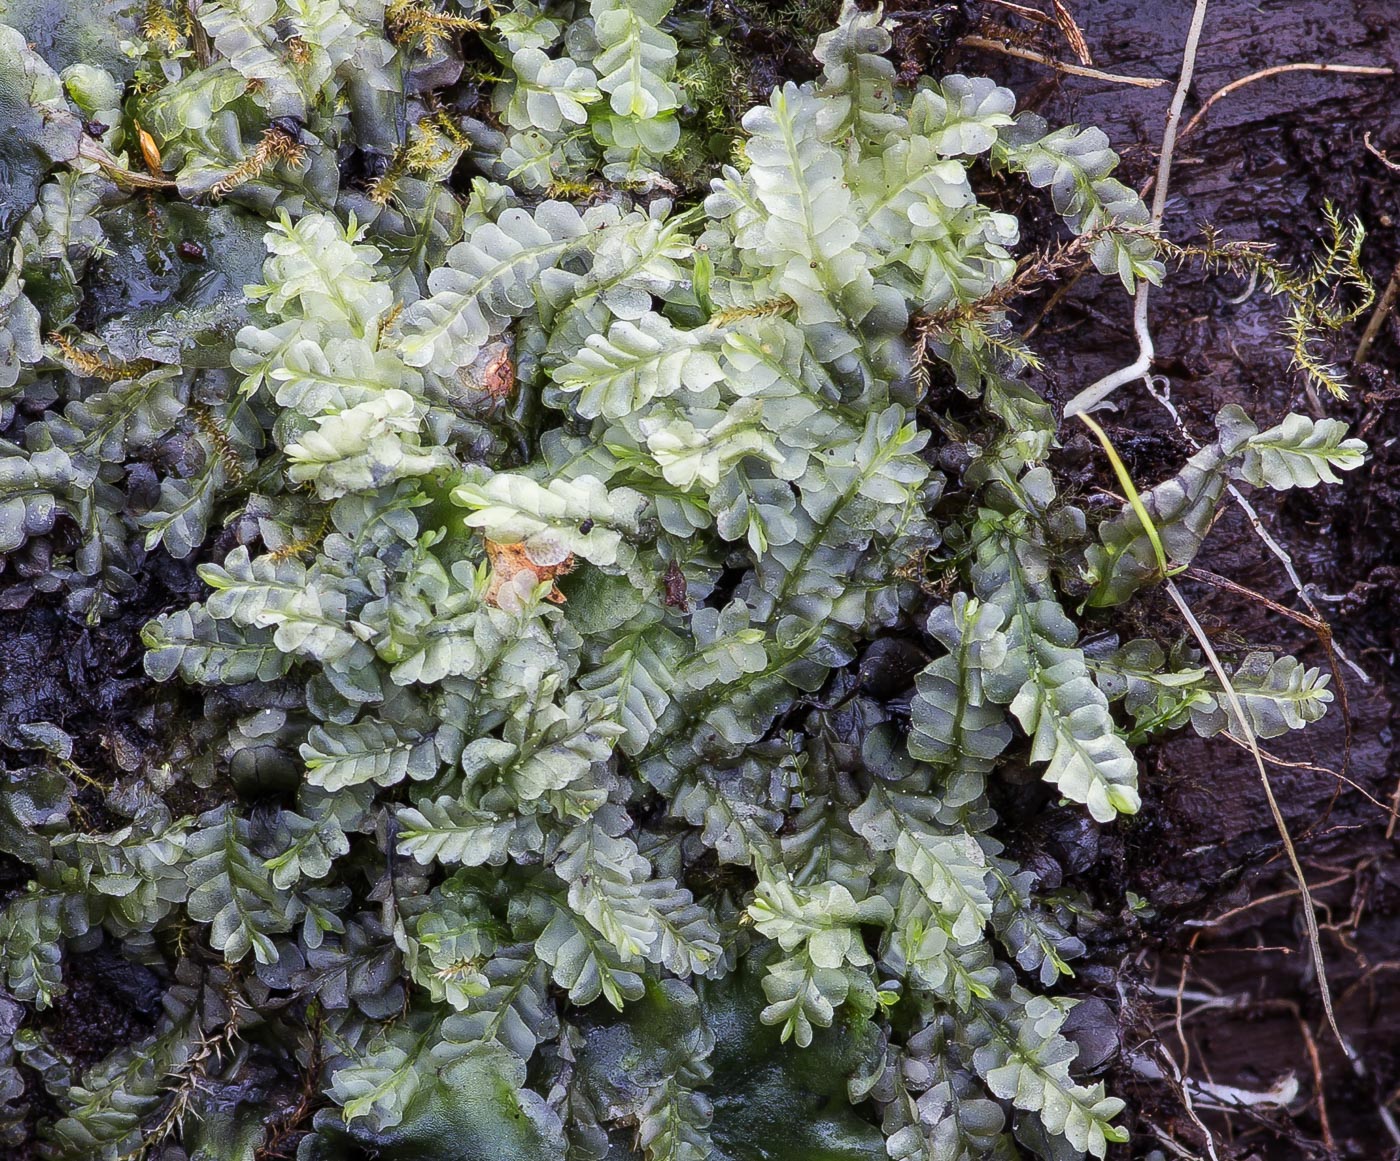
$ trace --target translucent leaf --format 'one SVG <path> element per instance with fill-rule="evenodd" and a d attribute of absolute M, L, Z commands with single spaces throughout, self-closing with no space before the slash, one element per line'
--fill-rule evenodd
<path fill-rule="evenodd" d="M 314 727 L 299 751 L 307 766 L 308 781 L 331 792 L 371 781 L 381 786 L 388 786 L 408 778 L 422 780 L 432 777 L 439 767 L 433 740 L 405 736 L 393 726 L 383 721 L 367 720 L 350 725 L 325 724 Z"/>
<path fill-rule="evenodd" d="M 242 960 L 251 950 L 259 964 L 275 964 L 279 954 L 271 936 L 291 930 L 293 919 L 290 896 L 275 886 L 262 858 L 249 849 L 249 824 L 229 810 L 219 810 L 204 818 L 205 826 L 191 835 L 188 842 L 189 914 L 198 922 L 211 924 L 210 943 L 232 963 Z"/>
<path fill-rule="evenodd" d="M 105 462 L 121 462 L 131 449 L 149 448 L 174 428 L 188 403 L 188 384 L 177 368 L 160 367 L 136 378 L 116 382 L 109 388 L 68 406 L 66 417 L 80 433 L 71 442 L 71 450 L 77 455 L 94 457 Z"/>
<path fill-rule="evenodd" d="M 765 875 L 759 881 L 748 914 L 758 932 L 776 941 L 786 953 L 805 947 L 815 969 L 834 969 L 848 963 L 856 967 L 870 966 L 871 960 L 858 931 L 859 925 L 887 923 L 892 913 L 889 904 L 879 896 L 857 901 L 844 885 L 829 880 L 806 889 L 797 888 L 784 876 Z"/>
<path fill-rule="evenodd" d="M 161 543 L 174 559 L 185 559 L 206 540 L 215 502 L 227 481 L 223 466 L 212 453 L 209 470 L 191 479 L 167 478 L 161 481 L 160 493 L 152 510 L 139 516 L 136 523 L 146 530 L 144 545 L 148 552 Z"/>
<path fill-rule="evenodd" d="M 895 865 L 916 883 L 930 903 L 946 916 L 948 927 L 958 942 L 965 945 L 978 942 L 993 911 L 988 891 L 988 868 L 985 852 L 970 833 L 938 825 L 933 818 L 940 804 L 934 799 L 891 791 L 878 784 L 872 790 L 870 798 L 852 816 L 852 823 L 875 851 L 893 850 Z"/>
<path fill-rule="evenodd" d="M 401 479 L 423 476 L 452 463 L 448 453 L 440 447 L 423 447 L 419 439 L 424 407 L 405 391 L 392 389 L 343 411 L 316 418 L 316 429 L 307 431 L 284 448 L 289 462 L 287 475 L 294 483 L 311 482 L 322 499 L 336 499 L 349 493 L 383 489 Z"/>
<path fill-rule="evenodd" d="M 910 109 L 909 122 L 911 132 L 930 139 L 935 150 L 942 156 L 975 156 L 989 151 L 999 138 L 1001 131 L 1014 123 L 1015 94 L 988 78 L 952 74 L 916 93 Z"/>
<path fill-rule="evenodd" d="M 1231 681 L 1254 734 L 1261 739 L 1273 738 L 1301 728 L 1323 716 L 1335 696 L 1328 687 L 1331 678 L 1317 667 L 1309 668 L 1291 656 L 1276 657 L 1270 652 L 1250 652 L 1231 675 Z M 1242 739 L 1245 735 L 1224 692 L 1214 692 L 1209 699 L 1191 707 L 1192 726 L 1203 736 L 1211 736 L 1225 729 Z"/>
<path fill-rule="evenodd" d="M 673 0 L 589 0 L 600 51 L 593 63 L 599 75 L 598 87 L 609 96 L 612 112 L 619 117 L 645 121 L 676 108 L 679 104 L 678 93 L 667 79 L 673 68 L 677 53 L 676 41 L 656 27 L 672 7 Z"/>
<path fill-rule="evenodd" d="M 739 245 L 754 252 L 772 271 L 773 293 L 785 295 L 796 303 L 799 319 L 806 325 L 830 324 L 847 325 L 863 318 L 873 304 L 872 283 L 865 257 L 856 248 L 859 230 L 840 154 L 822 139 L 828 113 L 810 92 L 791 84 L 773 93 L 769 105 L 752 108 L 742 123 L 751 136 L 746 148 L 750 166 L 744 180 L 752 190 L 753 208 L 736 214 Z M 708 204 L 713 214 L 722 213 L 721 186 Z M 833 339 L 832 353 L 850 349 L 854 339 Z"/>
<path fill-rule="evenodd" d="M 332 1077 L 331 1096 L 342 1105 L 347 1122 L 366 1117 L 372 1127 L 380 1130 L 394 1127 L 401 1122 L 425 1081 L 432 1082 L 426 1058 L 437 1029 L 436 1023 L 420 1031 L 401 1028 L 375 1043 L 352 1065 L 336 1070 Z"/>
<path fill-rule="evenodd" d="M 1202 666 L 1184 664 L 1178 657 L 1169 661 L 1160 646 L 1146 639 L 1132 640 L 1118 649 L 1116 639 L 1106 642 L 1090 656 L 1090 666 L 1096 681 L 1110 701 L 1122 698 L 1139 731 L 1153 731 L 1181 724 L 1194 704 L 1210 702 L 1211 694 L 1205 689 L 1208 670 Z"/>
<path fill-rule="evenodd" d="M 35 884 L 26 892 L 7 902 L 0 912 L 0 961 L 6 988 L 18 1000 L 31 1002 L 41 1009 L 52 1005 L 57 997 L 66 991 L 63 975 L 63 957 L 65 937 L 71 937 L 87 931 L 91 918 L 83 896 L 44 889 Z"/>
<path fill-rule="evenodd" d="M 482 968 L 488 986 L 482 994 L 469 998 L 466 1011 L 448 1017 L 441 1028 L 444 1042 L 467 1045 L 493 1041 L 501 1044 L 522 1060 L 529 1060 L 540 1042 L 554 1038 L 558 1032 L 558 1020 L 549 991 L 550 977 L 548 967 L 529 945 L 513 945 L 497 952 Z"/>
<path fill-rule="evenodd" d="M 575 353 L 571 361 L 553 372 L 553 377 L 564 391 L 577 396 L 576 409 L 585 418 L 605 417 L 614 419 L 633 414 L 654 398 L 671 396 L 684 389 L 700 393 L 723 377 L 714 351 L 694 332 L 679 331 L 660 315 L 646 314 L 636 322 L 616 321 L 605 335 L 590 335 L 584 348 Z"/>
<path fill-rule="evenodd" d="M 619 489 L 613 495 L 598 478 L 584 474 L 571 480 L 555 478 L 545 485 L 518 473 L 493 474 L 480 482 L 466 481 L 452 491 L 453 502 L 470 510 L 465 522 L 493 541 L 504 544 L 522 543 L 531 556 L 542 564 L 556 563 L 572 553 L 601 566 L 616 563 L 623 534 L 615 527 L 634 502 L 628 489 Z M 616 500 L 623 500 L 620 512 Z"/>
<path fill-rule="evenodd" d="M 383 252 L 377 247 L 359 241 L 363 230 L 352 217 L 346 225 L 329 214 L 308 214 L 294 223 L 284 211 L 270 227 L 265 239 L 270 255 L 264 267 L 265 286 L 250 288 L 266 297 L 268 310 L 277 315 L 298 314 L 328 328 L 340 325 L 356 336 L 369 335 L 393 303 L 393 290 L 381 276 L 379 261 Z M 247 332 L 239 332 L 240 345 Z"/>
<path fill-rule="evenodd" d="M 270 47 L 277 41 L 271 27 L 279 9 L 276 0 L 221 0 L 200 5 L 198 19 L 218 50 L 246 80 L 260 82 L 259 100 L 273 116 L 304 116 L 306 112 L 305 98 L 291 69 Z"/>
<path fill-rule="evenodd" d="M 218 61 L 207 68 L 193 72 L 161 88 L 144 102 L 141 121 L 162 141 L 168 142 L 188 131 L 198 131 L 208 127 L 218 112 L 240 98 L 248 90 L 248 81 L 236 68 L 224 61 Z"/>
<path fill-rule="evenodd" d="M 651 864 L 638 852 L 635 842 L 625 833 L 632 823 L 621 809 L 604 805 L 587 821 L 574 827 L 562 840 L 554 870 L 568 885 L 569 906 L 592 925 L 610 943 L 622 961 L 646 955 L 660 936 L 659 924 L 639 892 L 639 886 L 650 878 Z"/>
<path fill-rule="evenodd" d="M 1047 133 L 1044 121 L 1032 114 L 1021 114 L 1014 128 L 1002 137 L 994 154 L 1014 169 L 1025 174 L 1035 188 L 1049 188 L 1054 207 L 1076 234 L 1105 230 L 1089 251 L 1099 272 L 1119 275 L 1130 294 L 1140 277 L 1159 284 L 1164 271 L 1153 244 L 1141 231 L 1150 217 L 1141 197 L 1110 175 L 1119 161 L 1102 129 L 1067 126 Z M 1132 227 L 1136 232 L 1114 232 L 1113 226 Z"/>
<path fill-rule="evenodd" d="M 267 556 L 251 559 L 246 547 L 240 546 L 230 552 L 223 565 L 200 565 L 200 577 L 216 590 L 205 604 L 212 617 L 252 628 L 275 628 L 274 639 L 279 648 L 289 653 L 302 653 L 330 663 L 340 659 L 356 646 L 357 640 L 347 623 L 344 593 L 323 590 L 309 583 L 305 567 L 293 559 L 278 560 Z"/>
<path fill-rule="evenodd" d="M 542 846 L 544 839 L 534 818 L 517 819 L 472 807 L 448 796 L 434 800 L 420 799 L 416 806 L 398 809 L 398 850 L 424 865 L 434 861 L 447 865 L 477 866 L 484 864 L 501 865 L 512 855 L 519 857 Z"/>
<path fill-rule="evenodd" d="M 506 124 L 519 129 L 534 129 L 553 134 L 559 132 L 566 124 L 579 125 L 585 123 L 588 117 L 587 106 L 599 99 L 596 76 L 591 69 L 580 66 L 568 58 L 550 59 L 540 47 L 531 45 L 515 49 L 511 58 L 511 68 L 514 74 L 513 84 L 502 86 L 495 97 L 495 105 L 501 110 Z"/>
<path fill-rule="evenodd" d="M 541 699 L 533 704 L 530 713 L 514 716 L 504 727 L 502 739 L 476 738 L 462 751 L 461 764 L 468 781 L 480 784 L 497 783 L 486 792 L 482 803 L 495 807 L 534 801 L 549 793 L 562 790 L 586 778 L 596 763 L 606 762 L 623 727 L 607 718 L 607 707 L 574 692 L 562 707 Z"/>
<path fill-rule="evenodd" d="M 483 345 L 534 305 L 541 274 L 555 267 L 585 232 L 585 223 L 575 208 L 563 202 L 545 201 L 531 215 L 523 209 L 507 209 L 496 222 L 483 223 L 447 253 L 447 264 L 432 271 L 428 284 L 432 295 L 409 306 L 402 317 L 400 347 L 405 362 L 412 367 L 428 367 L 440 374 L 449 374 L 470 363 Z"/>
<path fill-rule="evenodd" d="M 635 756 L 647 748 L 671 704 L 675 678 L 674 669 L 680 654 L 680 641 L 661 629 L 650 629 L 620 638 L 604 654 L 598 667 L 580 675 L 579 686 L 610 706 L 610 713 L 625 729 L 617 744 L 625 753 Z"/>
<path fill-rule="evenodd" d="M 614 1008 L 621 1010 L 626 1001 L 639 998 L 644 992 L 640 962 L 627 960 L 619 956 L 610 943 L 576 918 L 569 909 L 561 907 L 555 910 L 552 918 L 536 942 L 536 950 L 541 960 L 550 965 L 554 982 L 567 990 L 570 1000 L 577 1004 L 588 1004 L 603 995 Z"/>
<path fill-rule="evenodd" d="M 782 1041 L 794 1040 L 798 1047 L 807 1048 L 812 1042 L 814 1029 L 831 1027 L 837 1008 L 846 1002 L 851 986 L 850 973 L 839 968 L 824 968 L 816 966 L 809 956 L 799 954 L 771 965 L 763 980 L 764 992 L 769 1002 L 760 1015 L 763 1023 L 780 1026 Z"/>
<path fill-rule="evenodd" d="M 1005 614 L 999 607 L 957 594 L 950 606 L 942 606 L 930 615 L 928 631 L 949 649 L 949 655 L 930 664 L 917 676 L 917 695 L 911 706 L 910 753 L 916 758 L 980 775 L 989 771 L 1012 737 L 1002 711 L 987 697 L 983 687 L 983 669 L 997 669 L 1005 659 L 1008 641 L 1001 629 Z"/>
<path fill-rule="evenodd" d="M 1217 444 L 1209 445 L 1193 455 L 1178 474 L 1155 486 L 1140 496 L 1171 566 L 1186 566 L 1194 559 L 1214 519 L 1217 504 L 1224 490 L 1226 458 Z M 1086 548 L 1087 579 L 1095 584 L 1087 602 L 1094 606 L 1117 605 L 1127 600 L 1142 586 L 1162 578 L 1155 549 L 1135 510 L 1125 503 L 1122 512 L 1101 524 L 1098 532 L 1103 545 Z"/>
<path fill-rule="evenodd" d="M 1245 443 L 1239 473 L 1250 484 L 1282 491 L 1293 487 L 1310 488 L 1320 483 L 1336 484 L 1342 482 L 1336 471 L 1353 471 L 1364 462 L 1367 449 L 1363 440 L 1346 438 L 1347 425 L 1339 420 L 1330 418 L 1316 419 L 1292 412 L 1278 426 L 1250 436 Z M 1221 419 L 1230 422 L 1225 412 L 1241 410 L 1231 405 L 1222 411 Z"/>
<path fill-rule="evenodd" d="M 879 10 L 863 11 L 851 0 L 845 0 L 835 28 L 818 36 L 813 55 L 823 66 L 820 91 L 840 112 L 840 130 L 852 125 L 862 142 L 872 144 L 902 127 L 902 118 L 894 111 L 895 69 L 885 56 L 890 50 L 892 39 Z M 832 136 L 838 136 L 833 125 Z"/>
<path fill-rule="evenodd" d="M 1089 1088 L 1075 1083 L 1067 1069 L 1079 1050 L 1059 1033 L 1067 1009 L 1046 998 L 1025 996 L 1025 1011 L 1011 1016 L 1014 1040 L 1002 1033 L 975 1053 L 976 1067 L 994 1096 L 1011 1102 L 1018 1109 L 1037 1114 L 1048 1132 L 1065 1138 L 1072 1147 L 1102 1159 L 1110 1143 L 1128 1140 L 1128 1132 L 1109 1123 L 1125 1105 L 1120 1099 L 1105 1097 L 1102 1082 Z"/>
<path fill-rule="evenodd" d="M 1006 664 L 988 685 L 995 700 L 1010 699 L 1010 709 L 1031 738 L 1031 761 L 1046 763 L 1045 777 L 1070 799 L 1086 804 L 1095 820 L 1109 822 L 1119 813 L 1134 813 L 1141 803 L 1136 789 L 1137 766 L 1133 756 L 1117 732 L 1104 695 L 1093 682 L 1082 652 L 1073 645 L 1079 634 L 1056 601 L 1049 599 L 1022 604 L 1008 631 L 1009 646 Z"/>
<path fill-rule="evenodd" d="M 723 969 L 723 953 L 720 932 L 714 916 L 708 908 L 696 902 L 688 889 L 678 886 L 673 879 L 653 879 L 641 885 L 641 892 L 658 928 L 659 935 L 646 957 L 677 976 L 711 975 Z"/>

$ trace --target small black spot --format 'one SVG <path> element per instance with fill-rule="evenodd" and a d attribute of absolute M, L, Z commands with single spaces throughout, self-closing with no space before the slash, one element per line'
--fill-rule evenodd
<path fill-rule="evenodd" d="M 343 151 L 339 160 L 339 165 L 342 181 L 357 188 L 366 189 L 387 170 L 390 160 L 387 155 L 371 147 L 366 147 Z"/>
<path fill-rule="evenodd" d="M 586 535 L 592 531 L 595 526 L 595 522 L 591 517 L 583 521 L 579 526 L 579 530 L 580 534 Z"/>
<path fill-rule="evenodd" d="M 284 134 L 299 144 L 302 142 L 302 132 L 305 124 L 297 117 L 288 115 L 275 118 L 270 122 L 270 128 Z"/>
<path fill-rule="evenodd" d="M 100 138 L 109 128 L 109 126 L 97 120 L 88 120 L 83 123 L 83 128 L 86 133 L 93 138 Z"/>

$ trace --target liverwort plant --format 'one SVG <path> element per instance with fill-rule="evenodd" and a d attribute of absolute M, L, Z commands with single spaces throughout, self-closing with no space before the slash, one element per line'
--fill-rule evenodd
<path fill-rule="evenodd" d="M 1020 225 L 978 195 L 993 180 L 1041 188 L 1099 271 L 1127 287 L 1165 276 L 1146 213 L 1098 129 L 1050 128 L 990 78 L 895 79 L 886 20 L 850 2 L 816 45 L 817 80 L 780 86 L 744 116 L 737 155 L 696 192 L 667 174 L 686 118 L 683 43 L 668 0 L 519 2 L 461 15 L 411 0 L 227 0 L 170 15 L 157 3 L 127 50 L 137 80 L 99 161 L 51 138 L 0 282 L 10 319 L 1 335 L 0 550 L 87 616 L 110 613 L 152 552 L 197 560 L 204 595 L 145 628 L 147 674 L 208 690 L 199 760 L 113 779 L 98 826 L 75 810 L 70 767 L 42 761 L 0 795 L 0 843 L 33 877 L 0 911 L 0 1107 L 20 1116 L 28 1068 L 62 1112 L 45 1131 L 55 1158 L 643 1157 L 650 1161 L 1101 1156 L 1126 1134 L 1122 1101 L 1077 1071 L 1062 991 L 1091 912 L 1006 856 L 988 790 L 1008 763 L 1027 765 L 1098 824 L 1120 826 L 1141 807 L 1134 744 L 1186 723 L 1207 737 L 1233 726 L 1215 677 L 1177 642 L 1081 636 L 1162 576 L 1152 538 L 1132 507 L 1092 521 L 1052 470 L 1057 425 L 1008 316 Z M 119 221 L 77 213 L 128 189 L 141 117 L 173 222 L 235 240 L 154 333 L 120 312 L 80 333 L 75 293 Z M 1230 406 L 1213 441 L 1141 501 L 1174 566 L 1198 551 L 1227 484 L 1312 488 L 1363 461 L 1339 421 L 1291 415 L 1265 430 Z M 63 994 L 65 958 L 105 938 L 160 975 L 166 996 L 151 1034 L 78 1071 L 29 1018 Z M 1258 738 L 1300 728 L 1326 711 L 1329 679 L 1294 659 L 1255 651 L 1230 676 Z M 20 34 L 0 29 L 6 81 L 53 130 L 82 113 Z M 465 36 L 497 64 L 488 123 L 424 99 Z M 904 637 L 926 645 L 899 689 L 880 692 L 874 643 Z M 385 160 L 359 187 L 341 172 L 350 154 Z M 266 1100 L 291 1079 L 302 1096 L 269 1123 Z M 45 540 L 61 516 L 77 529 L 71 557 Z"/>

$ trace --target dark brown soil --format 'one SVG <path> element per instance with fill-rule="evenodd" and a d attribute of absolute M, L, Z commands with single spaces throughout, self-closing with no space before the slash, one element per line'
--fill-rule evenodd
<path fill-rule="evenodd" d="M 1252 759 L 1226 742 L 1177 737 L 1143 756 L 1144 811 L 1132 824 L 1095 833 L 1078 818 L 1050 816 L 1029 839 L 1112 908 L 1131 891 L 1143 907 L 1110 915 L 1078 978 L 1118 1019 L 1122 1049 L 1107 1067 L 1110 1089 L 1128 1099 L 1133 1140 L 1117 1156 L 1374 1159 L 1400 1155 L 1388 1118 L 1400 1081 L 1400 868 L 1385 809 L 1400 777 L 1391 739 L 1400 705 L 1400 389 L 1400 327 L 1393 316 L 1380 331 L 1367 365 L 1354 368 L 1352 400 L 1320 404 L 1361 428 L 1374 457 L 1340 489 L 1263 504 L 1261 514 L 1329 615 L 1338 643 L 1370 679 L 1344 668 L 1346 703 L 1300 738 L 1275 740 L 1271 782 L 1313 884 L 1337 1019 L 1354 1059 L 1349 1061 L 1326 1024 L 1293 885 Z M 1179 149 L 1166 228 L 1182 242 L 1210 222 L 1227 237 L 1272 242 L 1285 259 L 1305 261 L 1318 250 L 1327 200 L 1368 227 L 1367 268 L 1382 286 L 1400 257 L 1400 177 L 1364 148 L 1363 137 L 1400 159 L 1400 81 L 1303 72 L 1269 78 L 1226 97 Z M 160 741 L 149 688 L 140 677 L 139 627 L 154 611 L 190 600 L 190 571 L 160 567 L 144 577 L 141 602 L 92 630 L 38 598 L 22 611 L 0 614 L 0 731 L 18 721 L 51 720 L 74 733 L 79 764 L 112 765 L 119 750 Z M 1183 269 L 1152 300 L 1158 364 L 1187 423 L 1203 439 L 1219 406 L 1239 401 L 1263 424 L 1291 409 L 1317 412 L 1276 333 L 1280 311 L 1259 293 L 1238 302 L 1241 282 Z M 1400 11 L 1393 0 L 1212 0 L 1186 115 L 1224 84 L 1264 67 L 1298 60 L 1400 67 Z M 1126 179 L 1138 185 L 1151 173 L 1172 88 L 1140 89 L 1058 74 L 996 53 L 949 46 L 950 35 L 1007 12 L 993 3 L 963 6 L 896 0 L 891 9 L 951 16 L 940 25 L 912 20 L 897 47 L 911 70 L 936 67 L 998 76 L 1052 121 L 1101 125 L 1123 154 Z M 104 950 L 68 958 L 68 993 L 44 1027 L 82 1065 L 149 1029 L 156 978 L 118 968 Z M 1052 396 L 1062 399 L 1133 356 L 1129 303 L 1117 288 L 1086 277 L 1039 324 L 1036 337 Z M 1191 10 L 1189 0 L 1067 0 L 1100 69 L 1174 80 Z M 1287 649 L 1322 667 L 1329 661 L 1313 633 L 1256 602 L 1196 581 L 1182 585 L 1221 645 Z M 1227 506 L 1198 563 L 1291 608 L 1301 608 L 1286 577 L 1237 510 Z M 1132 385 L 1108 427 L 1140 484 L 1176 470 L 1187 451 L 1163 410 Z M 1292 1075 L 1298 1094 L 1283 1103 L 1222 1110 L 1228 1087 L 1262 1095 Z M 1021 206 L 1031 242 L 1052 240 L 1055 223 Z M 1069 60 L 1069 48 L 1047 29 L 1023 46 Z M 0 897 L 22 885 L 23 867 L 0 864 Z M 788 46 L 774 43 L 768 67 L 794 75 Z M 1092 475 L 1094 456 L 1070 442 L 1064 455 Z M 1339 336 L 1335 358 L 1349 362 L 1357 329 Z M 1048 299 L 1043 294 L 1024 314 L 1031 322 Z M 1174 616 L 1164 603 L 1157 631 Z"/>
<path fill-rule="evenodd" d="M 1263 424 L 1291 409 L 1346 418 L 1366 434 L 1374 458 L 1339 489 L 1262 504 L 1263 523 L 1290 552 L 1348 656 L 1364 668 L 1370 682 L 1343 666 L 1349 715 L 1337 710 L 1297 739 L 1275 739 L 1270 779 L 1313 886 L 1337 1020 L 1355 1059 L 1349 1062 L 1327 1026 L 1304 932 L 1299 898 L 1251 756 L 1227 742 L 1178 737 L 1145 755 L 1142 820 L 1098 842 L 1102 899 L 1126 888 L 1148 904 L 1139 918 L 1121 916 L 1082 975 L 1119 1011 L 1124 1050 L 1110 1074 L 1110 1086 L 1130 1101 L 1133 1141 L 1119 1155 L 1214 1156 L 1220 1158 L 1396 1157 L 1400 1141 L 1385 1121 L 1400 1081 L 1400 867 L 1386 809 L 1397 788 L 1393 735 L 1398 704 L 1400 457 L 1396 373 L 1400 363 L 1400 327 L 1394 314 L 1382 328 L 1345 404 L 1308 395 L 1276 333 L 1281 311 L 1261 293 L 1236 303 L 1243 281 L 1186 269 L 1151 299 L 1157 365 L 1189 427 L 1204 440 L 1219 406 L 1239 401 Z M 1184 243 L 1210 222 L 1227 237 L 1268 242 L 1286 259 L 1307 262 L 1322 241 L 1326 202 L 1366 225 L 1366 268 L 1382 288 L 1400 256 L 1400 176 L 1367 151 L 1363 138 L 1400 157 L 1400 80 L 1297 72 L 1263 79 L 1224 98 L 1178 150 L 1165 224 Z M 1263 68 L 1294 61 L 1400 67 L 1400 9 L 1386 0 L 1212 0 L 1185 115 L 1225 84 Z M 960 50 L 947 67 L 1006 78 L 1049 120 L 1101 125 L 1124 156 L 1125 179 L 1139 186 L 1154 170 L 1172 86 L 1146 90 L 1053 73 L 991 52 Z M 1062 399 L 1135 356 L 1129 303 L 1115 287 L 1086 277 L 1042 320 L 1036 337 L 1053 393 Z M 1070 5 L 1100 69 L 1175 81 L 1193 5 L 1186 1 L 1075 0 Z M 1313 633 L 1247 598 L 1194 581 L 1182 588 L 1220 644 L 1286 649 L 1325 669 L 1328 657 Z M 1198 563 L 1293 609 L 1302 609 L 1283 570 L 1236 508 L 1227 505 Z M 1122 389 L 1122 410 L 1107 426 L 1141 483 L 1171 473 L 1187 454 L 1166 413 L 1137 385 Z M 1293 1075 L 1298 1095 L 1285 1103 L 1222 1111 L 1223 1087 L 1263 1093 Z M 1330 357 L 1349 365 L 1361 327 L 1341 334 Z M 1064 42 L 1044 33 L 1025 47 L 1073 60 Z M 1199 1125 L 1168 1076 L 1185 1073 Z"/>

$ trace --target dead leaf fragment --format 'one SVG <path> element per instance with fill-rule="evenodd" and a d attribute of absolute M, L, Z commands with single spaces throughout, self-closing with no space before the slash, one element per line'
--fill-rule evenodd
<path fill-rule="evenodd" d="M 139 122 L 135 122 L 142 158 L 149 172 L 155 177 L 163 177 L 164 173 L 161 164 L 161 156 L 159 148 L 153 136 L 141 126 Z"/>
<path fill-rule="evenodd" d="M 466 394 L 464 402 L 475 400 L 479 403 L 483 394 L 491 401 L 505 400 L 513 393 L 516 385 L 516 367 L 512 342 L 508 339 L 497 339 L 486 344 L 471 363 L 459 370 L 457 378 L 462 389 Z"/>
<path fill-rule="evenodd" d="M 510 396 L 515 387 L 515 369 L 511 356 L 510 347 L 506 344 L 502 344 L 500 349 L 486 366 L 482 378 L 482 384 L 485 390 L 495 398 L 502 399 Z"/>
<path fill-rule="evenodd" d="M 486 539 L 485 545 L 492 574 L 486 597 L 487 603 L 504 608 L 514 607 L 518 599 L 506 594 L 518 591 L 524 585 L 531 589 L 542 581 L 553 581 L 559 576 L 571 572 L 576 561 L 572 553 L 556 564 L 541 564 L 534 560 L 523 543 L 502 544 Z M 555 604 L 564 604 L 565 596 L 555 588 L 545 598 Z"/>
<path fill-rule="evenodd" d="M 664 594 L 664 603 L 667 607 L 676 609 L 683 613 L 689 611 L 687 580 L 677 561 L 672 558 L 663 576 Z"/>

